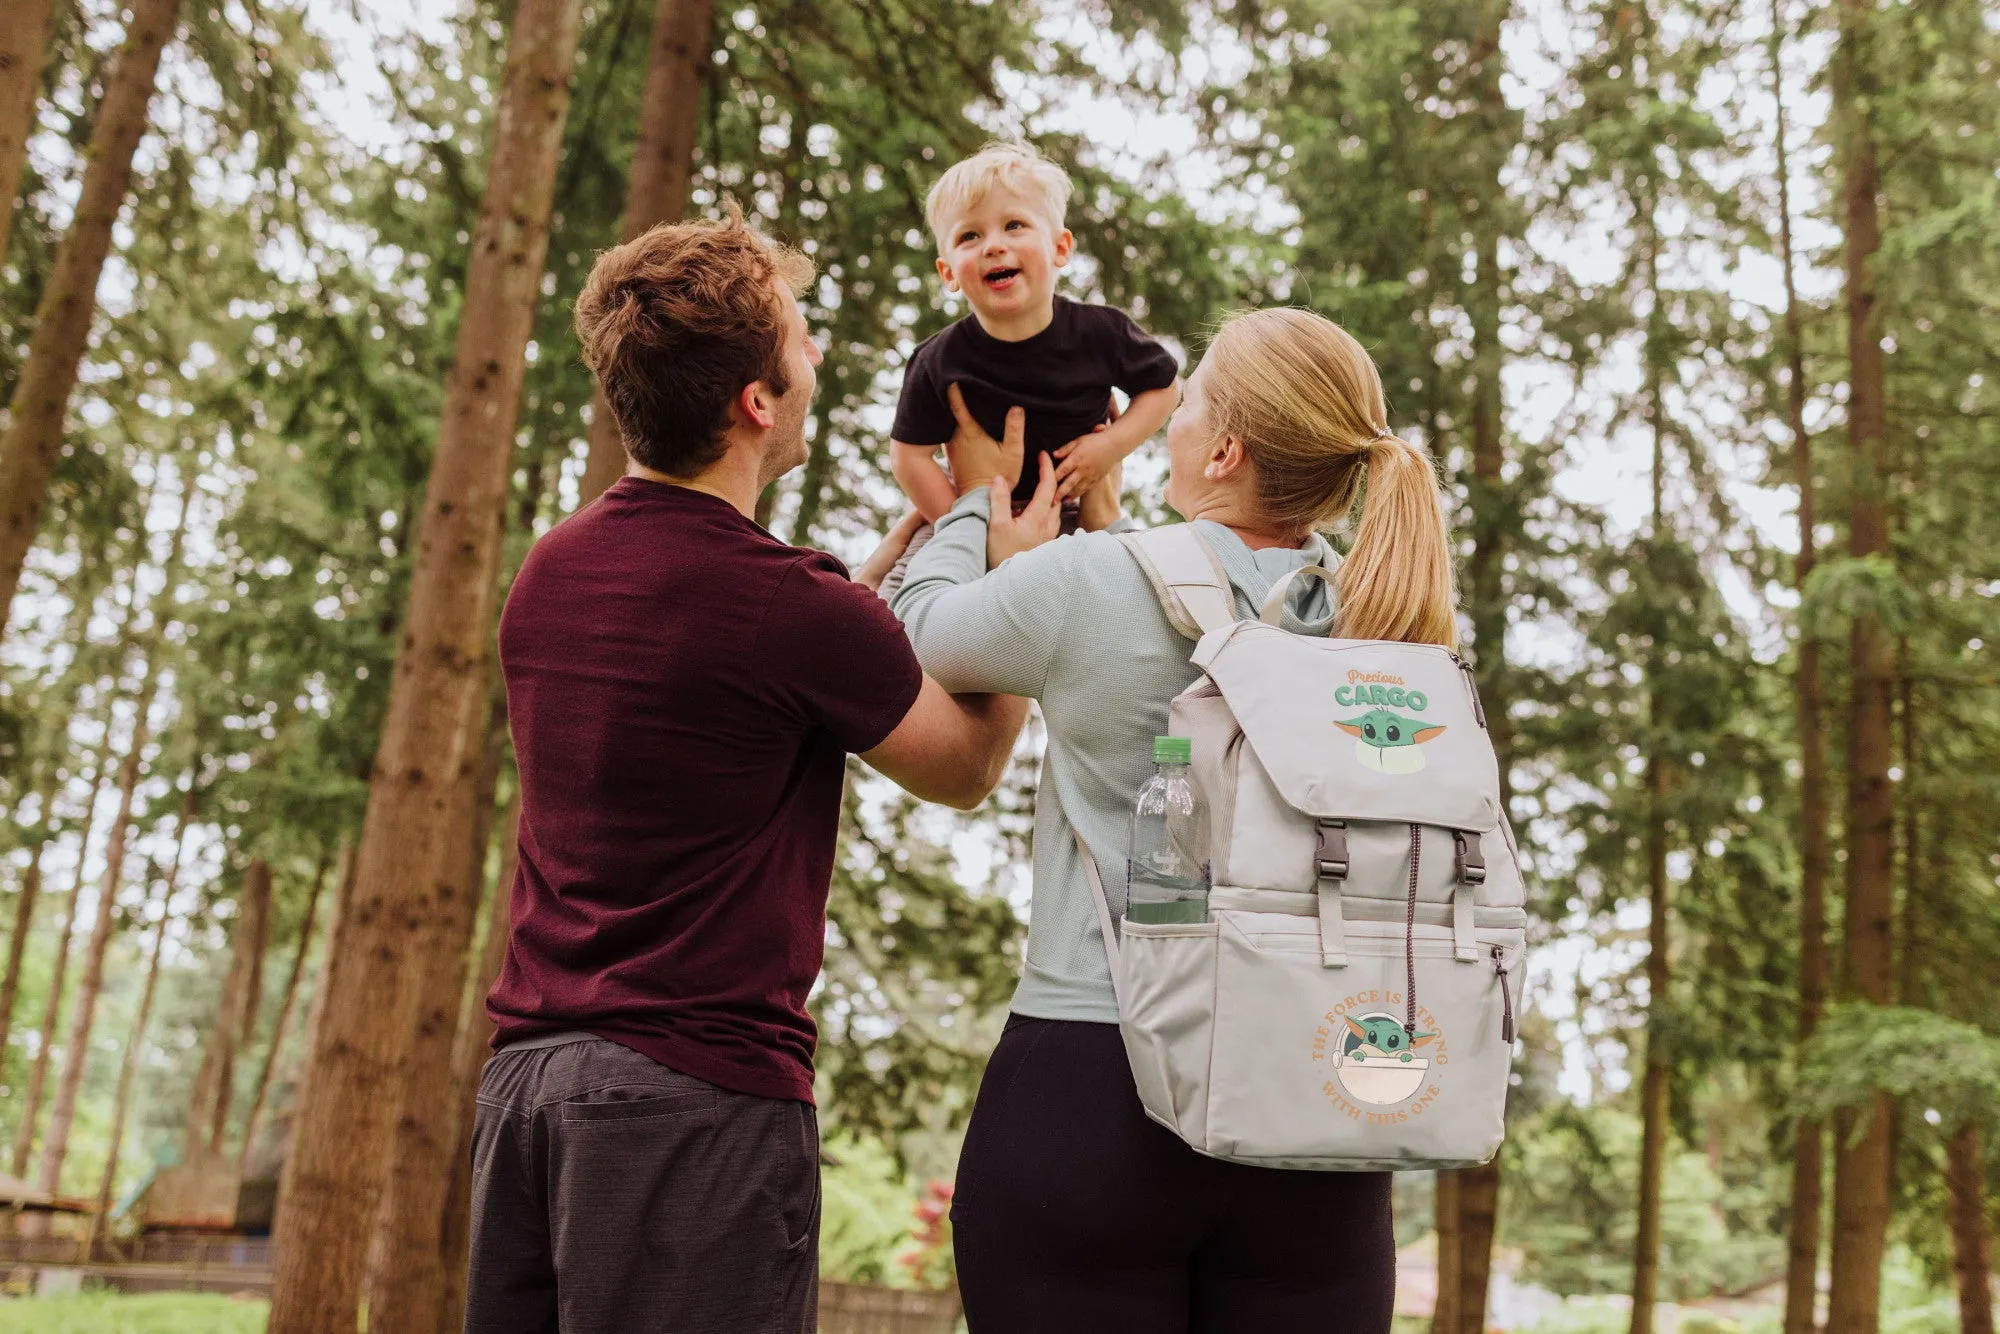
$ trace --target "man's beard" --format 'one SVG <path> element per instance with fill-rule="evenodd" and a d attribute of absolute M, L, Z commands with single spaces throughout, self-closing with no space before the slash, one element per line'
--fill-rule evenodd
<path fill-rule="evenodd" d="M 760 486 L 767 486 L 807 461 L 809 453 L 805 437 L 805 412 L 802 404 L 797 421 L 781 421 L 771 435 L 760 472 Z"/>

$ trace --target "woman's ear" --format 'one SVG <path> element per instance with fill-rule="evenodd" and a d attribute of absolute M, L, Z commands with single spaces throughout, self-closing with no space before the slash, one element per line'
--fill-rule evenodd
<path fill-rule="evenodd" d="M 1226 433 L 1211 446 L 1208 459 L 1204 466 L 1203 475 L 1208 480 L 1216 482 L 1225 481 L 1239 470 L 1248 459 L 1239 439 Z"/>

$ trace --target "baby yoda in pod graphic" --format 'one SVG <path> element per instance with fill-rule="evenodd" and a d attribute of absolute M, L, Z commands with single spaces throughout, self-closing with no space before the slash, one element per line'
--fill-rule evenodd
<path fill-rule="evenodd" d="M 1391 774 L 1409 774 L 1421 771 L 1426 763 L 1419 746 L 1444 732 L 1447 728 L 1403 716 L 1389 709 L 1377 707 L 1351 719 L 1334 723 L 1338 728 L 1356 738 L 1355 752 L 1358 762 L 1372 771 Z"/>
<path fill-rule="evenodd" d="M 1358 1020 L 1343 1015 L 1344 1022 L 1358 1042 L 1344 1052 L 1345 1059 L 1351 1061 L 1365 1061 L 1369 1060 L 1411 1062 L 1415 1048 L 1426 1045 L 1439 1035 L 1434 1032 L 1415 1032 L 1406 1030 L 1400 1022 L 1389 1016 L 1375 1015 Z"/>

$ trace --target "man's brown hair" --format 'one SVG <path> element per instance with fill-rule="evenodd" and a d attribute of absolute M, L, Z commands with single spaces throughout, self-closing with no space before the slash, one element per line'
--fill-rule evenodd
<path fill-rule="evenodd" d="M 723 221 L 662 224 L 599 256 L 575 305 L 575 323 L 585 362 L 593 372 L 612 411 L 628 454 L 643 466 L 676 477 L 693 477 L 722 457 L 730 404 L 747 384 L 762 380 L 780 397 L 791 389 L 784 362 L 785 328 L 775 286 L 780 280 L 800 295 L 812 278 L 812 264 L 804 255 L 766 239 L 734 214 Z"/>

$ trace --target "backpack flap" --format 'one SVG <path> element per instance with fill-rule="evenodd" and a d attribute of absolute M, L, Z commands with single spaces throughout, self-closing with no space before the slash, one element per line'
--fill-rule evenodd
<path fill-rule="evenodd" d="M 1304 637 L 1246 620 L 1209 632 L 1199 642 L 1191 660 L 1220 691 L 1271 786 L 1287 805 L 1314 820 L 1360 820 L 1427 825 L 1482 834 L 1500 823 L 1498 763 L 1469 674 L 1452 654 L 1439 646 Z"/>

